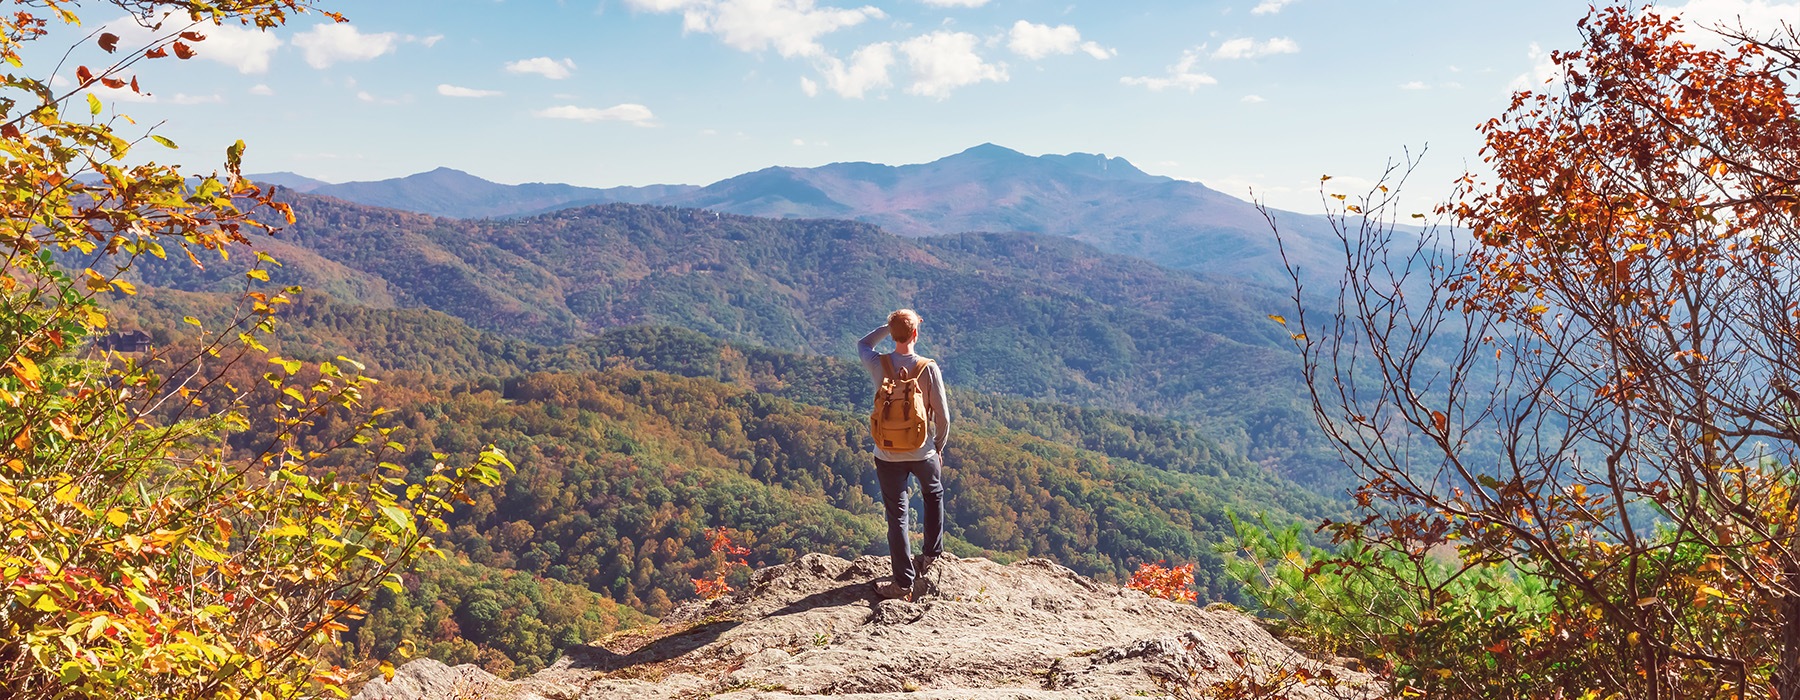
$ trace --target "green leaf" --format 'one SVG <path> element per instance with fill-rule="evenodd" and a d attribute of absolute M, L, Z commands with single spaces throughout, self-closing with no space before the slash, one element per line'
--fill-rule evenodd
<path fill-rule="evenodd" d="M 91 114 L 98 115 L 103 111 L 103 104 L 97 96 L 90 92 L 86 95 Z"/>
<path fill-rule="evenodd" d="M 150 138 L 165 147 L 171 149 L 177 149 L 179 148 L 175 142 L 163 136 L 152 134 Z"/>

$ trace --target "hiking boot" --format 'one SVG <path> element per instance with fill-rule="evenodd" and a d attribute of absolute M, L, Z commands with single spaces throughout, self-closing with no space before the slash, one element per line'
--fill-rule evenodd
<path fill-rule="evenodd" d="M 916 579 L 923 579 L 929 572 L 933 564 L 937 561 L 939 557 L 934 555 L 921 555 L 915 563 Z"/>
<path fill-rule="evenodd" d="M 897 599 L 910 600 L 911 590 L 907 587 L 902 587 L 890 581 L 876 585 L 876 593 L 884 599 Z"/>

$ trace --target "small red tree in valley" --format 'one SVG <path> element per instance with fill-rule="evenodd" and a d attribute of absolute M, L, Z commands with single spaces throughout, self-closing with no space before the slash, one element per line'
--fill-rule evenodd
<path fill-rule="evenodd" d="M 1178 602 L 1193 602 L 1197 600 L 1197 592 L 1192 588 L 1194 581 L 1193 571 L 1196 566 L 1192 563 L 1171 568 L 1166 566 L 1166 562 L 1142 563 L 1127 584 L 1127 588 L 1144 592 L 1152 596 Z"/>
<path fill-rule="evenodd" d="M 697 596 L 702 599 L 709 600 L 731 593 L 732 589 L 726 580 L 728 576 L 739 568 L 748 568 L 747 556 L 751 553 L 748 548 L 737 545 L 724 527 L 710 531 L 709 536 L 711 551 L 716 556 L 710 568 L 713 575 L 709 578 L 691 578 Z"/>

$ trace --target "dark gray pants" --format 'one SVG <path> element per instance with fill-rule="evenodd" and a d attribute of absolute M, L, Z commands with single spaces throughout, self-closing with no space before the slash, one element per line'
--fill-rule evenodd
<path fill-rule="evenodd" d="M 921 461 L 892 462 L 876 459 L 877 473 L 886 516 L 894 583 L 902 587 L 909 587 L 914 583 L 915 574 L 908 533 L 908 514 L 907 481 L 909 476 L 916 477 L 922 486 L 924 537 L 922 555 L 941 556 L 943 549 L 942 537 L 944 525 L 943 498 L 944 490 L 941 474 L 941 457 Z"/>

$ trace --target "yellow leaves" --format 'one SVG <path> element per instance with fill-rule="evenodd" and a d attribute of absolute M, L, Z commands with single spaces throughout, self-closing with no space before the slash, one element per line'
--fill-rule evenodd
<path fill-rule="evenodd" d="M 1283 316 L 1274 314 L 1269 314 L 1268 318 L 1285 327 L 1287 324 L 1287 320 Z"/>
<path fill-rule="evenodd" d="M 253 269 L 246 272 L 245 277 L 265 282 L 269 281 L 270 277 L 269 273 L 265 270 L 261 269 Z"/>
<path fill-rule="evenodd" d="M 93 641 L 103 634 L 110 625 L 111 621 L 109 617 L 103 614 L 95 616 L 88 624 L 85 635 L 85 639 L 89 642 Z"/>
<path fill-rule="evenodd" d="M 294 524 L 287 524 L 266 530 L 266 536 L 278 538 L 302 537 L 308 534 L 308 530 L 304 527 Z"/>
<path fill-rule="evenodd" d="M 118 509 L 109 509 L 105 515 L 105 520 L 114 527 L 124 527 L 129 521 L 129 515 Z"/>
<path fill-rule="evenodd" d="M 380 662 L 379 667 L 380 672 L 385 680 L 391 682 L 395 676 L 396 671 L 392 663 L 384 659 Z"/>
<path fill-rule="evenodd" d="M 15 357 L 9 367 L 12 373 L 23 383 L 28 387 L 35 388 L 42 379 L 42 374 L 37 364 L 30 358 L 23 355 Z"/>
<path fill-rule="evenodd" d="M 268 360 L 269 364 L 274 364 L 283 368 L 287 375 L 291 376 L 299 372 L 304 366 L 303 362 L 296 360 L 291 360 L 278 357 L 273 357 Z"/>
<path fill-rule="evenodd" d="M 206 561 L 220 563 L 225 561 L 226 557 L 210 544 L 200 539 L 190 538 L 182 541 L 184 545 L 196 556 Z"/>

